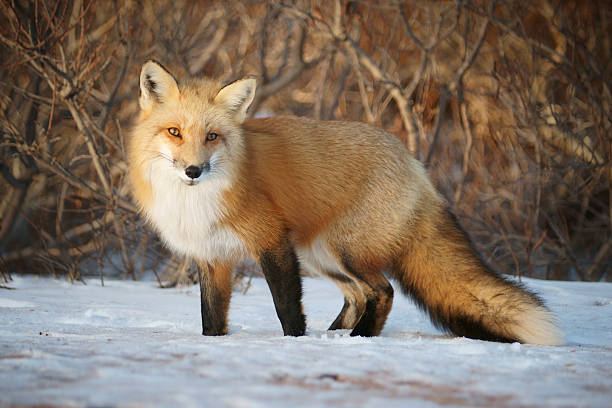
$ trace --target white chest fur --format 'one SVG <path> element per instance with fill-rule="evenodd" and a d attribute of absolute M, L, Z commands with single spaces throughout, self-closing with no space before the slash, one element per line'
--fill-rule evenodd
<path fill-rule="evenodd" d="M 173 251 L 180 254 L 212 262 L 218 259 L 225 260 L 235 260 L 244 258 L 246 254 L 245 246 L 232 230 L 219 224 L 223 216 L 223 209 L 220 202 L 223 191 L 229 187 L 229 182 L 222 178 L 216 178 L 205 180 L 194 186 L 189 186 L 174 177 L 167 177 L 159 173 L 150 175 L 153 188 L 153 199 L 150 206 L 145 209 L 147 216 L 159 233 L 164 243 Z"/>

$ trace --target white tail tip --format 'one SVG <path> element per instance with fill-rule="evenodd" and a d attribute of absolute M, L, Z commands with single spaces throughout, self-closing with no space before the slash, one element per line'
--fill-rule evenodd
<path fill-rule="evenodd" d="M 543 307 L 538 307 L 521 316 L 524 318 L 514 326 L 514 330 L 521 342 L 531 344 L 551 346 L 558 346 L 566 344 L 562 331 L 558 328 L 555 316 L 547 309 Z"/>

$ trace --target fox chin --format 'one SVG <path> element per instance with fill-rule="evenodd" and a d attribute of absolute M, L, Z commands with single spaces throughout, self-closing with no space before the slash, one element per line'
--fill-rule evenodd
<path fill-rule="evenodd" d="M 392 307 L 394 291 L 387 278 L 396 280 L 404 293 L 412 297 L 440 329 L 461 336 L 492 341 L 558 345 L 564 342 L 553 315 L 538 296 L 516 283 L 498 276 L 483 262 L 420 163 L 395 136 L 365 123 L 315 120 L 289 116 L 258 119 L 245 119 L 256 90 L 256 79 L 248 77 L 226 85 L 209 78 L 176 78 L 158 62 L 150 60 L 143 65 L 140 75 L 140 114 L 131 133 L 128 149 L 129 175 L 137 205 L 171 251 L 195 259 L 199 271 L 203 335 L 226 335 L 233 266 L 249 257 L 257 260 L 267 281 L 284 334 L 295 336 L 305 335 L 306 322 L 301 303 L 302 291 L 300 271 L 304 270 L 330 278 L 345 295 L 342 309 L 329 329 L 349 329 L 354 336 L 378 336 Z"/>

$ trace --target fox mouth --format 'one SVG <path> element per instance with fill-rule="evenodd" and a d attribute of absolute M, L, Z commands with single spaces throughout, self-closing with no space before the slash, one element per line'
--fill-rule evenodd
<path fill-rule="evenodd" d="M 200 180 L 198 179 L 191 179 L 189 180 L 182 180 L 186 185 L 190 186 L 194 186 L 198 184 L 199 184 Z"/>

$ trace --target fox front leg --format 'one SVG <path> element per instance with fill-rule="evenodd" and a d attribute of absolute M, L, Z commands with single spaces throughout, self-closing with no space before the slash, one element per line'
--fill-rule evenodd
<path fill-rule="evenodd" d="M 204 261 L 197 261 L 199 279 L 200 283 L 202 328 L 202 335 L 217 336 L 227 334 L 227 317 L 231 294 L 231 286 L 232 268 L 224 265 L 217 264 L 211 265 Z"/>
<path fill-rule="evenodd" d="M 302 290 L 298 260 L 288 240 L 285 239 L 275 247 L 262 251 L 259 260 L 262 270 L 271 292 L 278 317 L 281 323 L 283 329 L 284 335 L 297 336 L 301 336 L 305 334 L 306 324 L 301 302 Z"/>

